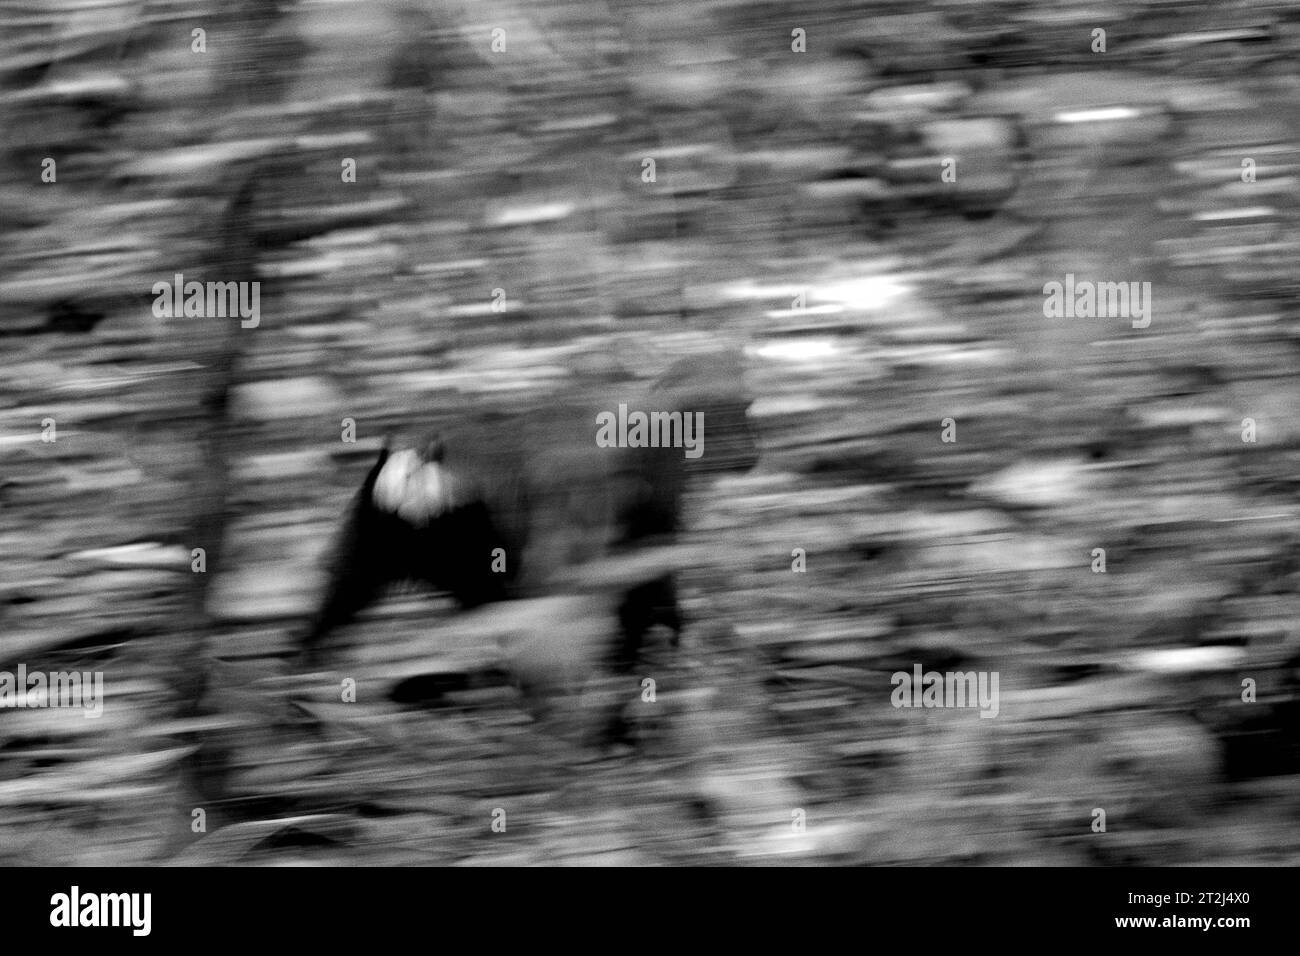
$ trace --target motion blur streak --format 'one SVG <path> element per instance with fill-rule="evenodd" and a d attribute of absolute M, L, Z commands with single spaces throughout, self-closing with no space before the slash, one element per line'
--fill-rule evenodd
<path fill-rule="evenodd" d="M 0 863 L 720 864 L 1296 864 L 1300 761 L 1298 310 L 1300 243 L 1300 10 L 1266 0 L 1097 4 L 900 0 L 775 2 L 310 0 L 0 3 L 0 674 L 96 674 L 94 706 L 0 706 Z M 669 444 L 638 439 L 632 412 L 681 414 L 654 426 Z M 688 455 L 686 422 L 704 423 L 700 457 Z"/>

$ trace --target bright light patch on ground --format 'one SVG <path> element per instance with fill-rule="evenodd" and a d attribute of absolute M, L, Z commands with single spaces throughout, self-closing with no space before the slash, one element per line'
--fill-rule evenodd
<path fill-rule="evenodd" d="M 843 350 L 830 339 L 799 339 L 771 343 L 760 347 L 754 353 L 763 358 L 772 360 L 798 362 L 814 361 L 833 357 Z"/>
<path fill-rule="evenodd" d="M 1230 210 L 1197 212 L 1194 217 L 1198 221 L 1219 221 L 1233 219 L 1258 218 L 1265 218 L 1273 216 L 1276 212 L 1275 208 L 1264 206 L 1248 207 Z"/>
<path fill-rule="evenodd" d="M 839 303 L 850 309 L 865 311 L 879 310 L 887 307 L 910 291 L 910 287 L 889 276 L 874 276 L 837 282 L 822 287 L 816 291 L 815 297 L 818 301 Z"/>
<path fill-rule="evenodd" d="M 1240 665 L 1246 656 L 1239 648 L 1223 646 L 1158 649 L 1133 654 L 1132 660 L 1136 669 L 1165 673 L 1180 673 L 1206 670 L 1210 671 Z"/>
<path fill-rule="evenodd" d="M 1056 115 L 1056 121 L 1063 123 L 1078 123 L 1112 121 L 1137 118 L 1140 114 L 1139 110 L 1129 107 L 1106 107 L 1073 111 L 1061 112 Z"/>
<path fill-rule="evenodd" d="M 490 225 L 500 227 L 518 226 L 563 220 L 573 212 L 575 206 L 571 203 L 552 203 L 524 206 L 515 206 L 501 210 L 488 221 Z"/>

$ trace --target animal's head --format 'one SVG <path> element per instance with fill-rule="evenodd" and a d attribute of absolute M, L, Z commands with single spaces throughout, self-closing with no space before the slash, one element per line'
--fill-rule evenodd
<path fill-rule="evenodd" d="M 419 447 L 383 453 L 363 493 L 368 495 L 367 505 L 375 512 L 377 528 L 391 528 L 389 541 L 379 543 L 391 548 L 400 576 L 420 580 L 451 593 L 463 606 L 473 606 L 504 598 L 514 573 L 505 537 L 491 508 L 485 501 L 477 480 L 444 462 L 441 442 L 435 439 Z"/>
<path fill-rule="evenodd" d="M 656 383 L 646 404 L 656 408 L 692 416 L 697 425 L 696 431 L 697 447 L 684 457 L 687 472 L 691 474 L 715 474 L 747 472 L 757 464 L 759 453 L 758 436 L 748 412 L 753 400 L 745 385 L 742 355 L 736 350 L 712 352 L 685 358 L 672 365 Z"/>

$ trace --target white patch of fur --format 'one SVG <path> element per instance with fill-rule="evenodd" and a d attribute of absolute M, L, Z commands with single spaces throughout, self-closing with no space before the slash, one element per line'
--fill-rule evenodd
<path fill-rule="evenodd" d="M 391 455 L 382 469 L 374 485 L 372 500 L 376 508 L 388 514 L 395 514 L 412 525 L 422 526 L 455 507 L 454 483 L 449 474 L 437 463 L 423 461 L 417 452 L 405 449 Z"/>

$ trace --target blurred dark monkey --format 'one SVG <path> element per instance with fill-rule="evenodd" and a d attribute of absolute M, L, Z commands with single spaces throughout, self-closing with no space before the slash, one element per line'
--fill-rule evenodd
<path fill-rule="evenodd" d="M 572 570 L 610 560 L 674 542 L 681 527 L 683 501 L 692 477 L 748 470 L 757 462 L 757 443 L 748 415 L 739 354 L 715 353 L 688 358 L 673 365 L 649 391 L 614 387 L 607 377 L 570 398 L 513 418 L 467 426 L 461 434 L 433 440 L 418 449 L 382 450 L 349 509 L 330 562 L 324 598 L 303 637 L 303 652 L 313 657 L 333 630 L 348 623 L 395 582 L 414 581 L 449 594 L 462 609 L 511 598 L 545 596 L 562 588 Z M 605 659 L 614 672 L 627 673 L 637 662 L 647 636 L 656 625 L 667 628 L 675 645 L 684 627 L 673 573 L 649 571 L 645 580 L 619 581 L 618 634 L 612 636 Z M 682 447 L 600 447 L 596 442 L 597 412 L 613 412 L 621 403 L 640 410 L 703 413 L 702 454 L 690 459 Z"/>
<path fill-rule="evenodd" d="M 314 656 L 326 636 L 379 598 L 389 585 L 412 580 L 450 593 L 463 609 L 507 598 L 513 576 L 509 560 L 503 573 L 492 572 L 490 556 L 498 548 L 508 555 L 514 548 L 499 529 L 482 494 L 466 479 L 443 466 L 440 446 L 432 443 L 419 452 L 407 450 L 394 454 L 385 446 L 350 505 L 330 560 L 324 599 L 303 638 L 303 651 Z M 470 559 L 471 555 L 485 556 L 480 562 Z"/>

